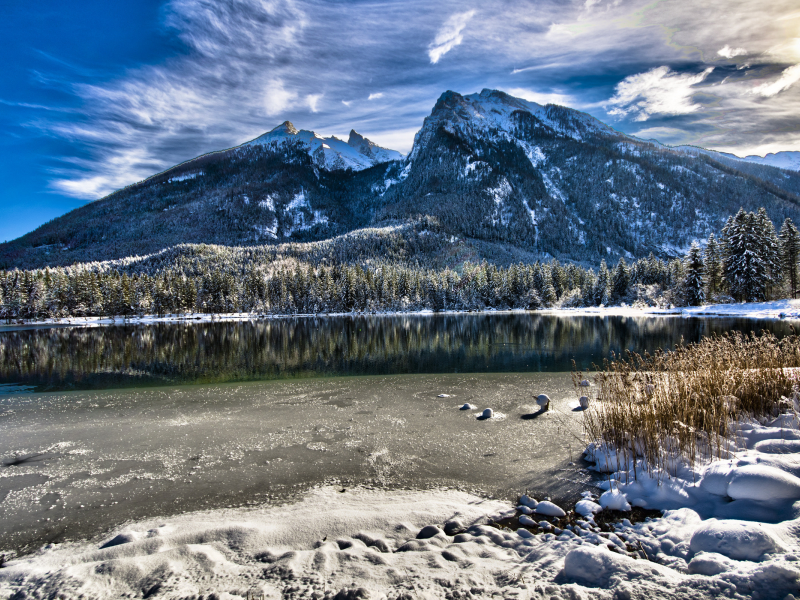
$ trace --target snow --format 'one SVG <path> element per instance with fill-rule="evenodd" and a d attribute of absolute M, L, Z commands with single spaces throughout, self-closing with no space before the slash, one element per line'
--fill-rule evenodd
<path fill-rule="evenodd" d="M 546 500 L 537 503 L 536 507 L 533 509 L 535 513 L 547 516 L 556 517 L 562 517 L 566 514 L 564 510 L 552 502 Z"/>
<path fill-rule="evenodd" d="M 724 520 L 710 519 L 697 528 L 691 537 L 690 546 L 691 551 L 695 553 L 704 552 L 716 553 L 734 560 L 761 561 L 766 559 L 768 555 L 787 552 L 786 546 L 777 534 L 773 532 L 768 524 L 758 523 L 728 519 Z"/>
<path fill-rule="evenodd" d="M 328 170 L 351 169 L 355 171 L 363 170 L 382 163 L 403 158 L 401 153 L 380 147 L 352 131 L 348 143 L 333 136 L 325 138 L 312 131 L 297 129 L 287 121 L 268 132 L 242 146 L 260 146 L 275 150 L 281 149 L 288 144 L 298 144 L 308 152 L 317 166 Z"/>
<path fill-rule="evenodd" d="M 194 179 L 199 176 L 204 176 L 203 170 L 198 172 L 188 173 L 182 175 L 171 177 L 168 181 L 168 183 L 187 181 L 188 180 Z"/>

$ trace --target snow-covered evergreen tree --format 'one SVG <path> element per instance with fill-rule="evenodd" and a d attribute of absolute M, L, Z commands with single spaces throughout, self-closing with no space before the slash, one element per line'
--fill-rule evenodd
<path fill-rule="evenodd" d="M 789 287 L 789 293 L 792 298 L 796 298 L 799 277 L 798 276 L 798 261 L 800 261 L 800 233 L 789 217 L 787 217 L 782 225 L 779 237 L 780 241 L 780 245 L 781 265 L 784 278 Z"/>
<path fill-rule="evenodd" d="M 704 253 L 704 261 L 706 277 L 706 297 L 709 301 L 713 301 L 717 296 L 723 292 L 724 280 L 722 259 L 720 246 L 712 232 L 708 238 L 707 244 Z"/>
<path fill-rule="evenodd" d="M 705 273 L 705 266 L 703 260 L 702 251 L 695 241 L 686 256 L 684 263 L 684 270 L 683 291 L 686 304 L 690 306 L 697 306 L 702 305 L 705 301 L 705 283 L 704 279 Z"/>

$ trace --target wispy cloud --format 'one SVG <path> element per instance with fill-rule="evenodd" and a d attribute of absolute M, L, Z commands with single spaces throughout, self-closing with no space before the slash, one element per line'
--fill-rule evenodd
<path fill-rule="evenodd" d="M 715 67 L 709 67 L 698 74 L 686 74 L 676 73 L 666 66 L 660 66 L 649 71 L 627 77 L 617 85 L 615 95 L 609 99 L 608 104 L 614 106 L 608 114 L 619 116 L 633 115 L 635 121 L 644 121 L 656 114 L 678 115 L 691 113 L 696 111 L 702 107 L 692 101 L 692 95 L 697 91 L 692 87 L 705 80 Z"/>
<path fill-rule="evenodd" d="M 800 81 L 800 64 L 797 64 L 784 70 L 779 79 L 771 83 L 765 83 L 754 88 L 751 92 L 766 97 L 771 97 L 793 86 L 796 82 Z"/>
<path fill-rule="evenodd" d="M 471 10 L 464 12 L 455 14 L 449 17 L 438 32 L 433 42 L 429 47 L 428 53 L 431 64 L 436 64 L 446 54 L 455 47 L 461 44 L 463 40 L 462 32 L 469 21 L 475 14 L 475 10 Z"/>
<path fill-rule="evenodd" d="M 81 161 L 62 156 L 53 186 L 70 195 L 90 200 L 197 155 L 246 141 L 288 119 L 303 128 L 332 132 L 355 130 L 403 151 L 440 94 L 447 89 L 468 93 L 492 86 L 541 104 L 550 102 L 585 109 L 602 120 L 626 116 L 617 126 L 633 134 L 642 120 L 672 142 L 731 147 L 788 144 L 800 136 L 800 104 L 793 65 L 800 59 L 781 17 L 796 9 L 792 0 L 772 0 L 753 9 L 743 0 L 704 0 L 703 10 L 686 11 L 683 0 L 576 1 L 537 0 L 536 5 L 507 3 L 460 0 L 346 3 L 311 0 L 166 0 L 166 35 L 179 37 L 187 51 L 149 66 L 116 72 L 76 72 L 73 79 L 92 82 L 87 86 L 62 77 L 60 91 L 78 96 L 65 104 L 71 112 L 43 111 L 31 122 L 41 133 L 67 140 Z M 51 95 L 23 99 L 30 104 L 51 105 Z M 748 67 L 737 72 L 734 59 L 742 56 L 745 48 Z M 57 86 L 40 78 L 36 84 L 52 89 Z"/>
<path fill-rule="evenodd" d="M 725 46 L 717 51 L 718 55 L 729 59 L 733 58 L 737 56 L 743 56 L 748 54 L 747 50 L 743 48 L 732 48 L 726 44 Z"/>

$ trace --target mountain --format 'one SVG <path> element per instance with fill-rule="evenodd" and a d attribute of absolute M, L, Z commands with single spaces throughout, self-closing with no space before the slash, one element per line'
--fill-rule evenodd
<path fill-rule="evenodd" d="M 796 151 L 784 151 L 775 153 L 768 153 L 763 157 L 755 155 L 750 155 L 743 158 L 743 160 L 755 163 L 767 165 L 783 169 L 794 171 L 800 171 L 800 152 Z"/>
<path fill-rule="evenodd" d="M 644 256 L 651 252 L 663 256 L 682 254 L 692 242 L 720 229 L 728 216 L 742 207 L 752 211 L 764 205 L 778 226 L 785 217 L 800 218 L 800 176 L 762 165 L 742 164 L 741 169 L 703 154 L 692 155 L 621 134 L 590 116 L 558 105 L 539 106 L 494 90 L 466 96 L 451 92 L 443 94 L 417 134 L 413 148 L 398 175 L 386 178 L 385 203 L 377 218 L 406 218 L 417 213 L 437 216 L 445 228 L 472 238 L 497 240 L 547 256 L 592 262 Z"/>
<path fill-rule="evenodd" d="M 288 145 L 303 145 L 315 165 L 328 170 L 347 169 L 359 171 L 387 161 L 403 159 L 402 153 L 380 147 L 351 129 L 348 141 L 344 142 L 334 136 L 325 139 L 312 131 L 302 130 L 298 131 L 291 122 L 287 121 L 269 132 L 249 142 L 244 146 L 259 146 L 274 151 Z"/>
<path fill-rule="evenodd" d="M 182 243 L 253 245 L 324 240 L 365 228 L 429 220 L 432 234 L 469 244 L 469 260 L 505 261 L 517 257 L 546 259 L 550 257 L 592 263 L 644 256 L 651 252 L 664 257 L 681 255 L 692 242 L 720 229 L 727 218 L 741 207 L 752 211 L 763 205 L 777 226 L 788 216 L 800 224 L 800 174 L 697 149 L 671 148 L 622 134 L 583 112 L 556 105 L 541 106 L 492 89 L 469 95 L 446 91 L 425 119 L 408 156 L 379 147 L 352 130 L 347 142 L 296 128 L 288 122 L 239 147 L 199 157 L 77 209 L 0 248 L 0 267 L 34 267 L 148 254 Z"/>

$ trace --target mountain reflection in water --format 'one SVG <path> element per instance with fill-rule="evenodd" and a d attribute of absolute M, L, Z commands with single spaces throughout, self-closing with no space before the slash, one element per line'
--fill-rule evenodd
<path fill-rule="evenodd" d="M 231 322 L 165 323 L 84 328 L 61 328 L 0 331 L 0 385 L 31 386 L 34 391 L 110 388 L 308 377 L 427 373 L 570 371 L 572 359 L 583 370 L 615 353 L 628 349 L 640 352 L 671 348 L 682 340 L 692 342 L 705 335 L 735 330 L 746 332 L 768 330 L 779 336 L 791 334 L 791 323 L 748 319 L 599 316 L 566 316 L 530 313 L 503 313 L 497 314 L 310 317 Z"/>

